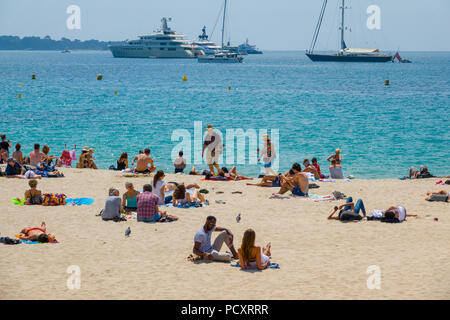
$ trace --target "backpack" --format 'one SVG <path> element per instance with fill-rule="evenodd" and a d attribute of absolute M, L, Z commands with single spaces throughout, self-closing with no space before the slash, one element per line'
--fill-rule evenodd
<path fill-rule="evenodd" d="M 65 204 L 66 195 L 64 194 L 45 193 L 43 196 L 43 200 L 42 205 L 45 206 L 52 206 L 65 205 Z"/>

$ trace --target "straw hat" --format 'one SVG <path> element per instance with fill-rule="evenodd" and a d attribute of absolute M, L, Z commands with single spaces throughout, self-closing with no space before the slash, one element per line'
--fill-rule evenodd
<path fill-rule="evenodd" d="M 215 128 L 210 124 L 208 124 L 206 128 L 206 130 Z"/>
<path fill-rule="evenodd" d="M 83 151 L 89 152 L 89 148 L 90 147 L 84 146 L 82 150 Z"/>

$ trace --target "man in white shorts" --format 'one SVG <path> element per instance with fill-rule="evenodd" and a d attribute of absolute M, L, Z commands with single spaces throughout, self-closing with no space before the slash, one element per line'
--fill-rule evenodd
<path fill-rule="evenodd" d="M 218 133 L 214 132 L 213 127 L 210 123 L 207 127 L 207 133 L 205 137 L 202 152 L 202 159 L 204 156 L 204 152 L 207 148 L 206 157 L 206 162 L 209 168 L 210 172 L 214 175 L 214 166 L 217 170 L 218 175 L 221 171 L 219 164 L 219 158 L 222 153 L 223 146 L 222 141 Z"/>

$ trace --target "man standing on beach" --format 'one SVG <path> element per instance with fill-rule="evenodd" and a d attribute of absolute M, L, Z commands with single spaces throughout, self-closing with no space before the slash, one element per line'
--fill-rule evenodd
<path fill-rule="evenodd" d="M 207 133 L 204 140 L 202 152 L 202 159 L 204 156 L 204 152 L 207 148 L 206 157 L 206 162 L 209 168 L 210 172 L 214 175 L 214 166 L 217 170 L 217 174 L 220 174 L 221 170 L 219 166 L 219 157 L 222 152 L 223 146 L 222 141 L 219 135 L 213 129 L 213 125 L 209 124 L 206 129 L 207 129 Z"/>
<path fill-rule="evenodd" d="M 154 165 L 152 158 L 150 158 L 150 149 L 146 147 L 143 154 L 139 154 L 134 158 L 137 159 L 136 167 L 133 172 L 142 173 L 150 173 L 156 170 L 156 168 Z M 150 167 L 148 167 L 148 164 L 150 164 Z"/>
<path fill-rule="evenodd" d="M 44 153 L 40 152 L 40 146 L 39 144 L 35 144 L 34 147 L 34 151 L 33 151 L 29 154 L 30 160 L 30 165 L 33 166 L 37 166 L 41 161 L 43 155 L 45 155 Z"/>
<path fill-rule="evenodd" d="M 235 249 L 233 243 L 233 234 L 227 228 L 216 227 L 216 218 L 213 216 L 208 216 L 204 225 L 200 230 L 198 230 L 194 237 L 194 245 L 193 252 L 197 257 L 192 259 L 195 261 L 198 260 L 207 259 L 211 261 L 222 261 L 229 262 L 233 258 L 238 260 L 238 254 Z M 213 231 L 217 231 L 221 233 L 216 238 L 213 244 L 211 246 L 211 236 Z M 221 253 L 220 251 L 224 242 L 231 251 L 232 252 Z"/>

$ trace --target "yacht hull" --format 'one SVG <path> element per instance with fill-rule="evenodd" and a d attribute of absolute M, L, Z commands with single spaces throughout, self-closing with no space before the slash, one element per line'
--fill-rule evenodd
<path fill-rule="evenodd" d="M 167 48 L 163 48 L 166 50 L 162 50 L 158 47 L 153 48 L 144 46 L 132 46 L 126 45 L 122 46 L 110 46 L 109 48 L 115 58 L 197 58 L 201 53 L 190 50 L 186 50 L 182 47 L 173 48 L 176 50 L 167 50 Z"/>
<path fill-rule="evenodd" d="M 371 56 L 367 55 L 346 55 L 328 54 L 330 55 L 324 54 L 314 54 L 306 53 L 306 57 L 307 56 L 313 61 L 341 62 L 386 62 L 393 61 L 393 56 L 385 55 L 375 55 Z"/>

